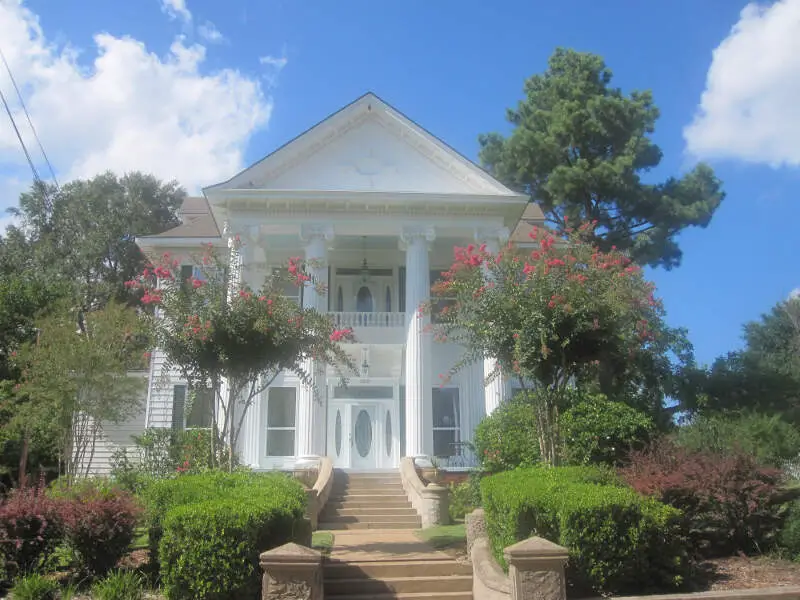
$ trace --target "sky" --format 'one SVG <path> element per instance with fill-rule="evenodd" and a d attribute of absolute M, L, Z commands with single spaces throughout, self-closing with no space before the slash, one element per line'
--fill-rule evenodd
<path fill-rule="evenodd" d="M 654 136 L 665 156 L 653 178 L 679 176 L 701 160 L 712 164 L 728 195 L 707 229 L 688 230 L 679 237 L 684 254 L 682 265 L 672 271 L 648 270 L 665 302 L 670 325 L 687 327 L 701 364 L 741 346 L 741 324 L 757 318 L 800 286 L 800 201 L 795 197 L 800 175 L 800 0 L 754 3 L 736 0 L 672 0 L 663 3 L 638 0 L 496 0 L 492 2 L 467 0 L 226 0 L 0 0 L 0 45 L 26 101 L 30 114 L 59 180 L 88 177 L 105 170 L 141 170 L 181 182 L 190 192 L 229 177 L 367 91 L 372 91 L 468 157 L 477 160 L 479 133 L 508 130 L 504 110 L 520 101 L 524 79 L 545 70 L 548 57 L 559 45 L 600 54 L 614 73 L 613 84 L 626 91 L 650 89 L 661 112 Z M 19 193 L 30 185 L 31 174 L 8 121 L 0 112 L 0 209 L 16 205 Z M 0 64 L 0 88 L 8 95 L 19 124 L 25 124 L 6 73 Z M 30 149 L 36 146 L 23 126 Z"/>

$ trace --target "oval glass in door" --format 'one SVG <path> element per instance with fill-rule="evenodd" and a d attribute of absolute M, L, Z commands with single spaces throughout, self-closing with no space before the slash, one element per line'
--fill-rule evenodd
<path fill-rule="evenodd" d="M 372 441 L 372 429 L 371 416 L 369 412 L 363 409 L 358 412 L 355 424 L 355 445 L 359 455 L 363 458 L 367 457 L 371 451 Z"/>
<path fill-rule="evenodd" d="M 342 440 L 342 423 L 341 414 L 339 409 L 337 409 L 336 417 L 335 422 L 335 430 L 334 434 L 335 440 L 335 445 L 336 455 L 340 456 L 341 452 Z"/>

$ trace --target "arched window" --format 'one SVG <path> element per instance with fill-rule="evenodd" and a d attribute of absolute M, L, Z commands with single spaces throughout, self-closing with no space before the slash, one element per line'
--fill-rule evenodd
<path fill-rule="evenodd" d="M 390 312 L 392 311 L 391 304 L 391 290 L 390 286 L 387 285 L 386 289 L 385 304 L 385 310 L 386 312 Z"/>
<path fill-rule="evenodd" d="M 343 293 L 342 286 L 338 286 L 337 297 L 337 312 L 343 312 L 344 305 L 343 300 Z"/>
<path fill-rule="evenodd" d="M 357 312 L 373 312 L 373 300 L 371 292 L 369 288 L 363 285 L 358 291 L 356 298 L 356 308 Z"/>

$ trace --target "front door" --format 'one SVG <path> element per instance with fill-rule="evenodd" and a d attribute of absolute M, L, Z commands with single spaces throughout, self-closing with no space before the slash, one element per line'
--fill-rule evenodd
<path fill-rule="evenodd" d="M 371 405 L 355 404 L 351 406 L 350 452 L 352 469 L 373 469 L 376 465 L 375 420 L 375 407 Z"/>

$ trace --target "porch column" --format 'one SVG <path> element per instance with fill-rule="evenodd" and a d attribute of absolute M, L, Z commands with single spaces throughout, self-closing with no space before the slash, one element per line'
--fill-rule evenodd
<path fill-rule="evenodd" d="M 234 232 L 230 221 L 223 222 L 223 237 L 227 239 L 229 273 L 227 302 L 231 303 L 241 289 L 244 266 L 242 246 L 240 235 Z M 223 378 L 220 383 L 220 398 L 216 400 L 218 404 L 216 410 L 218 425 L 222 428 L 224 419 L 220 417 L 228 406 L 230 386 L 227 379 Z M 229 414 L 230 423 L 237 423 L 239 411 L 237 409 L 241 403 L 241 398 L 236 398 Z M 231 443 L 230 429 L 220 432 L 221 438 Z M 240 448 L 234 448 L 237 452 L 241 455 Z"/>
<path fill-rule="evenodd" d="M 405 228 L 401 235 L 401 247 L 406 251 L 406 329 L 405 379 L 406 409 L 405 414 L 406 456 L 427 456 L 433 454 L 433 439 L 431 338 L 430 333 L 425 330 L 430 318 L 420 310 L 420 305 L 429 299 L 430 291 L 429 245 L 435 238 L 435 231 L 431 227 Z"/>
<path fill-rule="evenodd" d="M 497 408 L 503 400 L 505 395 L 505 385 L 503 373 L 498 372 L 499 367 L 496 360 L 488 356 L 484 361 L 483 369 L 484 373 L 484 387 L 485 416 L 490 415 Z M 508 240 L 509 231 L 506 227 L 496 228 L 476 229 L 475 234 L 475 242 L 479 244 L 485 244 L 487 252 L 492 255 L 497 255 L 500 250 L 500 246 Z M 495 377 L 487 385 L 486 381 L 490 376 Z M 487 268 L 485 274 L 488 280 L 489 274 Z"/>
<path fill-rule="evenodd" d="M 301 385 L 299 389 L 297 419 L 297 453 L 299 459 L 322 456 L 326 453 L 325 435 L 326 389 L 323 367 L 309 357 L 304 357 L 303 369 L 312 376 L 312 385 Z M 313 308 L 324 313 L 327 308 L 327 295 L 317 287 L 327 287 L 328 242 L 333 239 L 333 230 L 331 226 L 317 225 L 308 225 L 301 228 L 300 238 L 305 244 L 305 258 L 312 281 L 303 290 L 303 308 Z"/>

